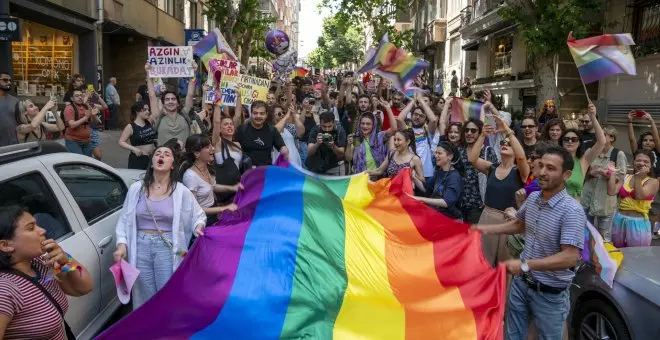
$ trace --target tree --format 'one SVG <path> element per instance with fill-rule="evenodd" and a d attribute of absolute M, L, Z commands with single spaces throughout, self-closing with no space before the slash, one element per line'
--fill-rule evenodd
<path fill-rule="evenodd" d="M 261 13 L 259 0 L 239 0 L 238 2 L 234 0 L 207 0 L 207 10 L 203 13 L 209 16 L 217 23 L 227 42 L 234 52 L 238 55 L 240 54 L 240 63 L 247 67 L 249 59 L 253 50 L 257 46 L 254 42 L 264 38 L 266 32 L 275 19 Z"/>
<path fill-rule="evenodd" d="M 556 56 L 567 51 L 567 41 L 568 33 L 572 31 L 576 38 L 584 37 L 589 33 L 599 28 L 599 24 L 603 21 L 605 9 L 602 0 L 507 0 L 506 5 L 499 10 L 499 14 L 506 20 L 510 20 L 517 24 L 525 42 L 529 56 L 530 65 L 537 88 L 537 96 L 543 99 L 559 97 L 555 80 L 554 67 L 554 60 Z"/>
<path fill-rule="evenodd" d="M 413 29 L 402 32 L 396 30 L 393 23 L 396 19 L 397 12 L 407 10 L 409 0 L 323 0 L 319 6 L 327 8 L 336 13 L 337 19 L 343 25 L 366 23 L 371 26 L 372 38 L 376 44 L 386 32 L 388 34 L 390 42 L 394 43 L 397 47 L 409 49 L 412 47 L 412 42 L 414 33 Z"/>
<path fill-rule="evenodd" d="M 317 39 L 317 47 L 308 57 L 308 63 L 313 66 L 319 68 L 332 68 L 341 66 L 350 63 L 359 64 L 363 59 L 364 36 L 360 26 L 345 22 L 340 19 L 340 15 L 334 15 L 324 19 L 321 36 Z"/>

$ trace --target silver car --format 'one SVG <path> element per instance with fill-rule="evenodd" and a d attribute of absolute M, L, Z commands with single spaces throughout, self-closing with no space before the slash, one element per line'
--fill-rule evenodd
<path fill-rule="evenodd" d="M 579 268 L 571 292 L 571 300 L 572 306 L 569 318 L 576 340 L 594 340 L 599 339 L 626 340 L 630 339 L 641 340 L 651 339 L 655 340 L 660 339 L 660 247 L 642 247 L 622 248 L 624 260 L 616 275 L 612 289 L 606 285 L 597 275 L 591 265 L 585 265 Z"/>
<path fill-rule="evenodd" d="M 129 186 L 140 178 L 144 171 L 128 170 L 118 170 L 92 158 L 68 152 L 61 144 L 54 142 L 33 142 L 0 148 L 0 205 L 18 204 L 27 208 L 35 217 L 39 225 L 46 230 L 48 238 L 56 239 L 65 250 L 86 267 L 93 277 L 93 291 L 83 297 L 69 297 L 69 308 L 66 319 L 78 339 L 91 339 L 120 307 L 113 279 L 109 268 L 113 262 L 113 253 L 115 249 L 115 227 Z"/>

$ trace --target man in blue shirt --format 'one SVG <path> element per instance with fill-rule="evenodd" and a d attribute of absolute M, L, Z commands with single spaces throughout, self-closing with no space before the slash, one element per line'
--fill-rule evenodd
<path fill-rule="evenodd" d="M 500 225 L 477 225 L 473 227 L 485 234 L 507 234 L 524 233 L 525 244 L 520 258 L 504 262 L 508 272 L 516 276 L 511 284 L 507 305 L 506 324 L 506 340 L 523 340 L 527 338 L 530 316 L 535 320 L 540 339 L 562 339 L 564 324 L 570 308 L 569 288 L 575 274 L 572 268 L 576 266 L 580 251 L 584 245 L 584 229 L 586 225 L 586 217 L 580 204 L 568 195 L 565 189 L 565 183 L 570 176 L 574 163 L 569 153 L 561 147 L 554 146 L 545 150 L 540 161 L 538 174 L 540 191 L 531 194 L 518 212 L 515 220 Z"/>

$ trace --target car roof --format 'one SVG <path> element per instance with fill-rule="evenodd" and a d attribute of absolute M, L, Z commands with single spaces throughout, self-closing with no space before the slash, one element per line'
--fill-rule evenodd
<path fill-rule="evenodd" d="M 0 165 L 16 162 L 25 159 L 38 156 L 57 153 L 67 153 L 68 151 L 64 145 L 54 141 L 40 141 L 38 142 L 33 142 L 23 143 L 0 147 Z"/>

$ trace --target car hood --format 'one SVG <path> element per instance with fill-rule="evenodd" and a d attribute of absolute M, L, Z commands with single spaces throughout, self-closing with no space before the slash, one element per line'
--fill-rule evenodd
<path fill-rule="evenodd" d="M 146 171 L 145 170 L 125 169 L 116 169 L 119 174 L 122 178 L 128 187 L 129 187 L 134 183 L 141 180 L 143 178 Z"/>
<path fill-rule="evenodd" d="M 621 248 L 620 250 L 624 256 L 623 261 L 619 269 L 620 270 L 624 270 L 646 281 L 646 284 L 656 286 L 660 288 L 660 272 L 658 269 L 658 263 L 660 260 L 660 247 L 652 247 L 637 247 Z"/>

